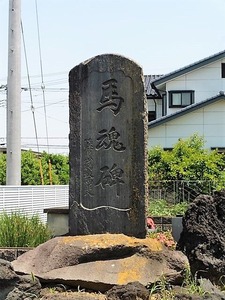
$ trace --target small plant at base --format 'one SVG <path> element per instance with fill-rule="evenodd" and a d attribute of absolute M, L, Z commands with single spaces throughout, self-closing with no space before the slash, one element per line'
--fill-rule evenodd
<path fill-rule="evenodd" d="M 34 272 L 31 272 L 31 276 L 32 282 L 35 282 L 35 277 L 33 273 Z"/>
<path fill-rule="evenodd" d="M 152 284 L 150 284 L 146 287 L 148 288 L 150 292 L 149 297 L 150 300 L 160 300 L 158 299 L 165 300 L 173 300 L 174 298 L 174 293 L 171 289 L 171 288 L 170 284 L 168 284 L 164 276 L 162 276 L 160 281 L 158 281 Z"/>
<path fill-rule="evenodd" d="M 55 287 L 51 287 L 50 289 L 49 287 L 49 293 L 51 294 L 55 294 L 56 292 L 56 288 Z"/>
<path fill-rule="evenodd" d="M 225 291 L 225 275 L 222 275 L 219 279 L 219 281 L 220 287 L 222 291 Z"/>
<path fill-rule="evenodd" d="M 171 231 L 167 230 L 169 231 L 155 232 L 150 232 L 148 233 L 148 237 L 153 238 L 155 238 L 167 247 L 171 249 L 175 249 L 176 247 L 176 243 L 173 238 Z"/>
<path fill-rule="evenodd" d="M 197 281 L 197 275 L 196 273 L 194 277 L 191 273 L 190 268 L 189 266 L 186 266 L 185 271 L 184 278 L 183 287 L 185 287 L 188 293 L 191 294 L 197 294 L 201 296 L 204 296 L 206 293 L 203 289 L 199 284 Z"/>

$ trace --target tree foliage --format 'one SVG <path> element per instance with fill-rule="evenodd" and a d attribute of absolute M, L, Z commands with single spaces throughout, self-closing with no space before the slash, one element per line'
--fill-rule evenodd
<path fill-rule="evenodd" d="M 22 152 L 21 157 L 21 185 L 41 185 L 42 183 L 46 185 L 52 184 L 56 185 L 60 184 L 61 185 L 65 185 L 69 183 L 69 160 L 68 156 L 57 154 L 49 154 L 44 152 L 40 155 L 36 154 L 30 150 L 31 151 L 26 151 Z M 6 185 L 6 154 L 0 154 L 0 185 Z"/>
<path fill-rule="evenodd" d="M 198 181 L 211 181 L 215 184 L 216 188 L 220 188 L 225 181 L 225 162 L 224 155 L 215 151 L 217 150 L 211 151 L 204 149 L 204 139 L 196 134 L 195 134 L 187 139 L 179 139 L 171 151 L 167 151 L 158 146 L 151 149 L 148 154 L 148 172 L 150 180 L 175 180 Z"/>
<path fill-rule="evenodd" d="M 3 185 L 7 184 L 6 183 L 6 155 L 2 153 L 0 155 L 0 183 Z"/>

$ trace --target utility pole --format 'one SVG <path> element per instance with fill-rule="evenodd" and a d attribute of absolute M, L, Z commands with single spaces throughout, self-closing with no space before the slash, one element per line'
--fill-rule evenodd
<path fill-rule="evenodd" d="M 8 41 L 8 65 L 7 100 L 7 160 L 6 183 L 8 185 L 21 185 L 21 29 L 21 0 L 9 0 L 9 18 Z"/>

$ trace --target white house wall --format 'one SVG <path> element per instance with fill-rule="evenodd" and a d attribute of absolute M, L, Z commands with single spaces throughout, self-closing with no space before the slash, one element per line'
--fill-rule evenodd
<path fill-rule="evenodd" d="M 225 100 L 222 100 L 194 111 L 179 117 L 173 119 L 155 127 L 149 129 L 148 134 L 148 148 L 156 146 L 160 146 L 164 148 L 172 148 L 179 138 L 187 138 L 196 133 L 203 137 L 206 142 L 205 145 L 206 148 L 217 147 L 225 147 Z"/>
<path fill-rule="evenodd" d="M 156 108 L 156 114 L 157 118 L 163 117 L 162 116 L 162 100 L 160 99 L 156 99 L 156 105 L 157 103 Z"/>
<path fill-rule="evenodd" d="M 190 72 L 166 83 L 166 91 L 177 90 L 194 90 L 195 94 L 194 99 L 196 103 L 200 102 L 214 96 L 218 95 L 220 91 L 225 91 L 225 79 L 221 77 L 221 63 L 225 63 L 225 59 L 220 59 L 220 60 Z M 167 114 L 175 113 L 180 108 L 167 108 Z"/>

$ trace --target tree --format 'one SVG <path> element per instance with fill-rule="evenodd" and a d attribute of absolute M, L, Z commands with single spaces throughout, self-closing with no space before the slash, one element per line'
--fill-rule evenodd
<path fill-rule="evenodd" d="M 21 185 L 41 185 L 42 183 L 46 185 L 52 184 L 56 185 L 60 184 L 64 185 L 69 183 L 69 161 L 68 156 L 57 154 L 48 154 L 44 151 L 41 155 L 37 155 L 30 150 L 22 152 L 21 159 Z M 0 154 L 0 185 L 6 185 L 6 154 Z"/>
<path fill-rule="evenodd" d="M 6 183 L 6 155 L 2 153 L 0 155 L 0 184 L 5 185 Z"/>
<path fill-rule="evenodd" d="M 30 150 L 31 151 L 22 152 L 21 157 L 21 185 L 37 185 L 41 184 L 40 167 L 38 159 L 34 153 Z"/>
<path fill-rule="evenodd" d="M 224 185 L 225 179 L 225 164 L 224 155 L 215 150 L 211 151 L 204 149 L 204 139 L 196 134 L 195 134 L 187 139 L 179 139 L 171 151 L 166 151 L 159 147 L 155 147 L 148 152 L 148 167 L 149 179 L 156 181 L 182 180 L 196 182 L 201 181 L 201 188 L 203 192 L 209 181 L 213 184 L 213 188 L 219 189 Z"/>
<path fill-rule="evenodd" d="M 42 161 L 48 164 L 51 163 L 52 176 L 55 177 L 55 182 L 58 181 L 57 185 L 58 184 L 63 184 L 61 185 L 68 184 L 69 180 L 69 160 L 68 156 L 61 155 L 57 154 L 47 154 L 45 151 L 42 156 Z M 48 170 L 49 172 L 49 167 Z"/>

